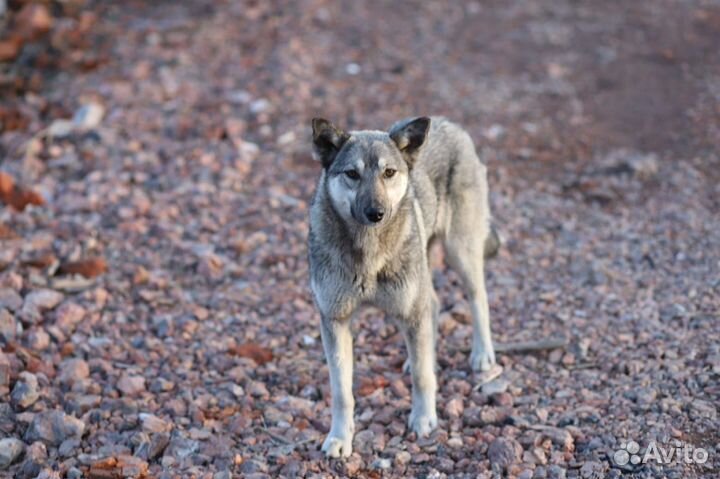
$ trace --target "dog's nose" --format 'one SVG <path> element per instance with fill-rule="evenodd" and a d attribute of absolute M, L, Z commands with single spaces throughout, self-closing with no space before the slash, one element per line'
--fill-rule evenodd
<path fill-rule="evenodd" d="M 385 213 L 384 209 L 380 208 L 370 207 L 365 210 L 365 214 L 368 219 L 372 222 L 376 223 L 382 220 Z"/>

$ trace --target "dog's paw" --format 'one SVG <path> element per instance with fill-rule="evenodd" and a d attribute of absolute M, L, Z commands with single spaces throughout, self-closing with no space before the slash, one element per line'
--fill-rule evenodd
<path fill-rule="evenodd" d="M 344 437 L 336 435 L 330 434 L 325 440 L 322 446 L 322 451 L 325 452 L 326 456 L 331 458 L 346 457 L 350 456 L 352 452 L 352 434 L 346 434 Z"/>
<path fill-rule="evenodd" d="M 411 430 L 415 432 L 418 438 L 427 437 L 437 426 L 437 417 L 436 413 L 428 414 L 417 414 L 413 411 L 410 415 L 408 423 Z"/>
<path fill-rule="evenodd" d="M 473 371 L 480 372 L 487 372 L 496 364 L 494 350 L 492 348 L 486 349 L 474 348 L 470 358 L 470 364 Z"/>

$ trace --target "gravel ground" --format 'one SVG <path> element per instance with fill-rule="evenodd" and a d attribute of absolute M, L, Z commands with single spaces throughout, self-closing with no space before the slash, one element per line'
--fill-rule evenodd
<path fill-rule="evenodd" d="M 97 2 L 84 6 L 95 21 L 84 48 L 93 68 L 53 68 L 34 91 L 2 96 L 27 119 L 0 135 L 0 196 L 10 203 L 34 191 L 41 196 L 21 212 L 7 205 L 0 213 L 0 472 L 8 477 L 353 477 L 686 478 L 720 476 L 720 223 L 720 5 L 716 0 L 412 2 L 241 1 L 198 2 Z M 406 429 L 410 382 L 401 370 L 405 355 L 400 334 L 373 309 L 355 319 L 357 427 L 353 456 L 344 461 L 324 459 L 319 447 L 330 422 L 328 382 L 315 311 L 307 283 L 306 240 L 308 203 L 319 168 L 309 155 L 309 118 L 319 114 L 349 128 L 385 128 L 398 118 L 415 114 L 443 114 L 469 128 L 490 170 L 492 212 L 506 244 L 489 266 L 488 283 L 496 343 L 565 338 L 566 346 L 549 350 L 499 354 L 505 375 L 479 391 L 468 365 L 469 309 L 455 275 L 437 258 L 435 280 L 443 306 L 439 352 L 439 429 L 428 439 L 418 440 Z M 628 441 L 671 447 L 677 442 L 708 451 L 706 464 L 673 462 L 618 465 L 611 457 Z M 20 186 L 2 186 L 11 176 Z"/>

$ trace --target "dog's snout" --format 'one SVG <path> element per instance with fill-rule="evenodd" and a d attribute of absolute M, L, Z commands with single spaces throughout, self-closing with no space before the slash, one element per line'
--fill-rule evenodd
<path fill-rule="evenodd" d="M 375 223 L 381 221 L 384 216 L 385 212 L 383 208 L 379 207 L 370 207 L 365 210 L 365 214 L 368 220 Z"/>

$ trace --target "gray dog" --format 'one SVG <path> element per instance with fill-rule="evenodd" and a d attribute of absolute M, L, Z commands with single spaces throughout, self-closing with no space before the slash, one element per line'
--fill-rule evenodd
<path fill-rule="evenodd" d="M 462 277 L 472 312 L 473 336 L 470 363 L 473 370 L 485 371 L 495 364 L 484 275 L 484 257 L 493 254 L 499 244 L 498 237 L 491 228 L 486 169 L 479 159 L 470 136 L 461 127 L 442 118 L 419 117 L 398 122 L 388 131 L 356 131 L 347 133 L 323 119 L 313 119 L 313 150 L 323 167 L 310 210 L 309 253 L 311 286 L 321 317 L 321 334 L 330 374 L 332 401 L 332 426 L 322 448 L 329 457 L 348 456 L 352 453 L 354 399 L 352 392 L 353 358 L 350 319 L 355 309 L 367 303 L 382 309 L 397 322 L 405 338 L 412 381 L 412 408 L 408 425 L 419 437 L 428 435 L 437 425 L 436 404 L 435 348 L 439 303 L 433 287 L 427 255 L 429 246 L 435 238 L 443 242 L 449 264 Z"/>

